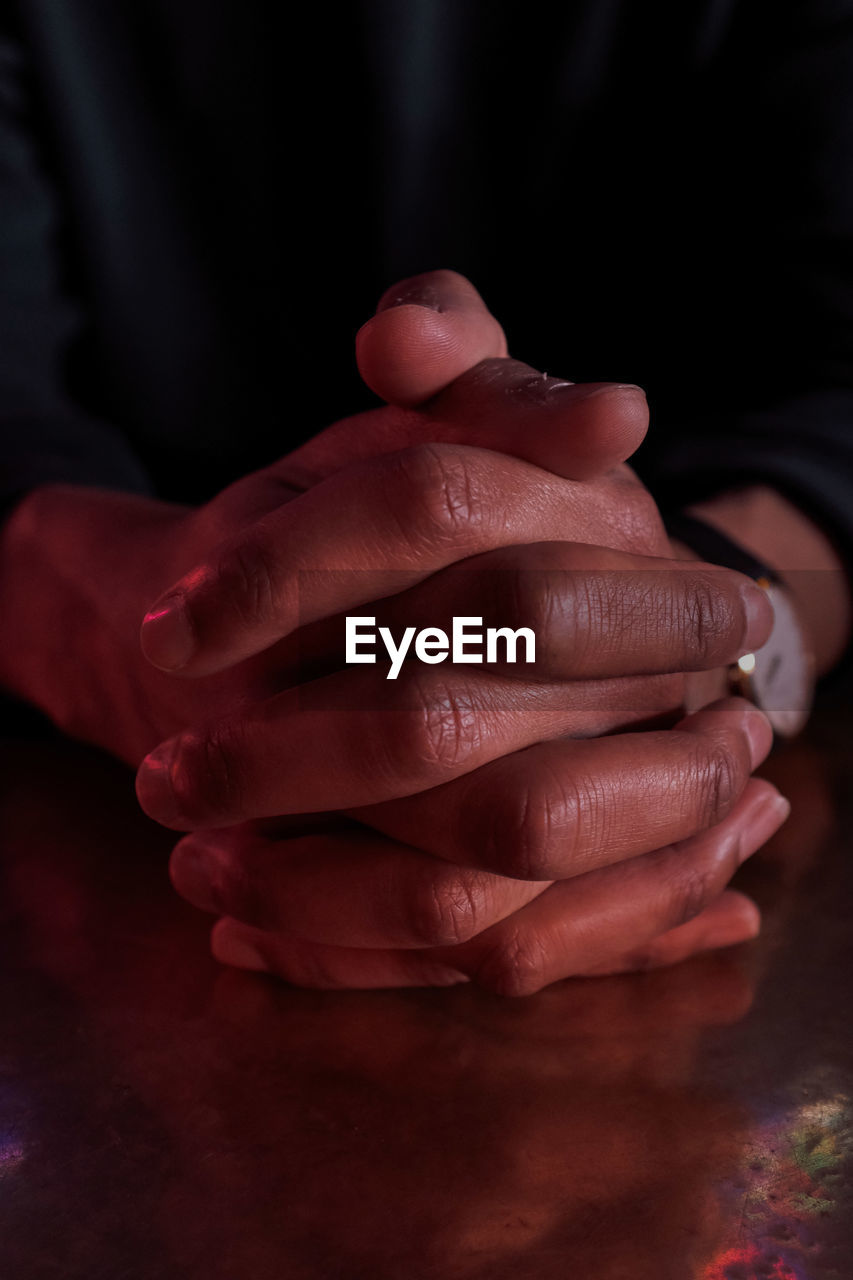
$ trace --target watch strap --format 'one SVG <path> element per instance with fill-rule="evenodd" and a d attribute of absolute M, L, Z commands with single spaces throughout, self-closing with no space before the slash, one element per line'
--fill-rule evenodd
<path fill-rule="evenodd" d="M 665 525 L 669 536 L 684 543 L 708 562 L 740 572 L 758 581 L 780 584 L 781 580 L 776 572 L 758 559 L 716 527 L 697 517 L 683 513 L 677 513 L 665 518 Z"/>

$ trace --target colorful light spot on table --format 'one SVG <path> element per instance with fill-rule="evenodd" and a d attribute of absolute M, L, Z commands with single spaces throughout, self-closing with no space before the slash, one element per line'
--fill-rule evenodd
<path fill-rule="evenodd" d="M 849 1186 L 853 1148 L 853 1117 L 849 1098 L 841 1095 L 770 1115 L 755 1125 L 744 1146 L 739 1176 L 724 1187 L 723 1194 L 727 1202 L 728 1239 L 701 1273 L 701 1280 L 813 1280 L 820 1253 L 820 1225 L 839 1211 L 845 1186 Z"/>

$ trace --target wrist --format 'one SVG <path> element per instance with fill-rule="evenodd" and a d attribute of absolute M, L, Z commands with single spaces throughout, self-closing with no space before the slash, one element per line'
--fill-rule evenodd
<path fill-rule="evenodd" d="M 687 512 L 719 529 L 757 559 L 767 565 L 781 581 L 792 602 L 809 647 L 814 654 L 817 674 L 825 674 L 840 660 L 851 639 L 851 596 L 849 579 L 843 563 L 829 538 L 815 523 L 784 496 L 765 486 L 751 486 L 721 494 L 687 508 Z"/>
<path fill-rule="evenodd" d="M 174 559 L 187 509 L 147 498 L 77 486 L 49 485 L 32 490 L 15 506 L 0 532 L 0 604 L 4 613 L 0 640 L 0 684 L 13 695 L 38 707 L 62 730 L 132 761 L 155 730 L 156 713 L 146 697 L 146 665 L 139 650 L 138 631 L 144 610 L 177 570 Z"/>

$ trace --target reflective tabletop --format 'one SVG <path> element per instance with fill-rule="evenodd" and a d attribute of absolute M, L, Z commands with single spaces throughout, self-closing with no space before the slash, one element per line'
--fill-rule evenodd
<path fill-rule="evenodd" d="M 849 834 L 853 812 L 847 706 L 836 703 L 820 711 L 805 737 L 772 757 L 765 771 L 793 801 L 791 821 L 738 880 L 764 908 L 764 930 L 757 942 L 650 974 L 568 981 L 531 998 L 511 1001 L 464 986 L 434 991 L 311 992 L 219 967 L 207 954 L 209 920 L 174 896 L 165 870 L 172 838 L 139 813 L 130 772 L 97 753 L 61 740 L 5 740 L 2 745 L 2 1040 L 0 1063 L 0 1280 L 328 1280 L 850 1280 L 853 1275 L 853 1028 L 851 1024 L 853 872 Z"/>

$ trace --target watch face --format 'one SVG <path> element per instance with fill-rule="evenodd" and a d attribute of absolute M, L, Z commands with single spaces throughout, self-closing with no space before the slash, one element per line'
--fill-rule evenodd
<path fill-rule="evenodd" d="M 774 584 L 765 587 L 774 610 L 775 620 L 771 636 L 765 645 L 754 654 L 754 668 L 750 673 L 743 660 L 738 665 L 749 677 L 754 700 L 771 722 L 775 732 L 782 736 L 793 736 L 804 726 L 811 708 L 814 684 L 813 658 L 809 652 L 791 600 L 785 590 Z"/>

